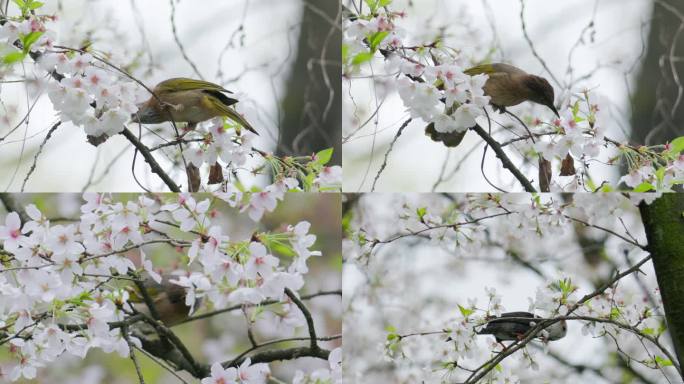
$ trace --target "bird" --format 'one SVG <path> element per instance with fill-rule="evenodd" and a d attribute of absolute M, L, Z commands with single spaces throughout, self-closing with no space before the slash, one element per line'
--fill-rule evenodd
<path fill-rule="evenodd" d="M 520 340 L 527 332 L 541 321 L 541 318 L 529 312 L 510 312 L 503 313 L 499 316 L 492 316 L 487 318 L 487 322 L 484 327 L 476 331 L 477 334 L 484 335 L 493 335 L 498 343 L 505 341 L 511 341 Z M 567 332 L 567 325 L 565 320 L 560 320 L 545 328 L 546 336 L 539 336 L 545 341 L 554 341 L 563 338 Z"/>
<path fill-rule="evenodd" d="M 138 105 L 138 111 L 131 116 L 131 121 L 135 123 L 150 124 L 157 124 L 165 122 L 188 122 L 187 131 L 193 130 L 198 123 L 214 118 L 225 116 L 237 123 L 238 127 L 242 127 L 258 136 L 258 132 L 232 107 L 238 100 L 225 94 L 233 93 L 219 85 L 206 81 L 187 78 L 171 78 L 161 82 L 153 88 L 151 97 L 146 101 Z M 192 164 L 187 164 L 186 169 L 188 180 L 188 188 L 190 192 L 198 192 L 201 182 L 199 168 Z M 221 165 L 217 162 L 210 167 L 209 184 L 218 184 L 223 182 L 223 174 Z"/>
<path fill-rule="evenodd" d="M 153 95 L 146 101 L 138 105 L 138 111 L 131 116 L 132 123 L 157 124 L 170 121 L 177 122 L 185 122 L 193 126 L 201 122 L 217 117 L 226 116 L 254 134 L 259 134 L 233 107 L 239 100 L 225 95 L 233 93 L 219 85 L 206 81 L 187 78 L 172 78 L 163 81 L 156 85 L 152 90 Z"/>
<path fill-rule="evenodd" d="M 191 307 L 185 304 L 186 296 L 186 289 L 178 284 L 171 283 L 169 279 L 174 277 L 167 275 L 162 275 L 161 283 L 158 283 L 147 274 L 143 279 L 143 286 L 154 303 L 154 307 L 159 316 L 159 318 L 165 325 L 170 327 L 181 323 L 189 317 Z M 145 304 L 143 297 L 137 286 L 130 286 L 126 288 L 129 293 L 129 302 L 137 304 L 136 309 L 145 313 L 150 314 L 149 308 Z M 197 308 L 201 303 L 201 298 L 196 299 L 194 307 Z"/>
<path fill-rule="evenodd" d="M 485 73 L 488 77 L 483 88 L 485 95 L 490 97 L 490 103 L 495 110 L 501 113 L 506 112 L 506 108 L 528 101 L 546 106 L 553 111 L 556 116 L 560 118 L 559 112 L 554 104 L 554 89 L 545 78 L 530 74 L 519 68 L 509 64 L 500 63 L 478 65 L 468 69 L 463 72 L 470 76 L 474 76 Z M 426 133 L 432 140 L 442 142 L 448 147 L 457 147 L 465 136 L 466 131 L 462 132 L 442 133 L 435 130 L 433 122 L 426 127 Z"/>

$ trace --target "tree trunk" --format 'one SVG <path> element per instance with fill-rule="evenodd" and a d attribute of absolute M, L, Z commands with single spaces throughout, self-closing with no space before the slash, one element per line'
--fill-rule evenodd
<path fill-rule="evenodd" d="M 671 54 L 676 58 L 681 57 L 684 52 L 684 32 L 679 30 L 684 21 L 677 17 L 674 12 L 684 13 L 684 2 L 680 0 L 659 0 L 658 4 L 654 2 L 646 53 L 642 63 L 642 67 L 632 96 L 631 141 L 637 144 L 662 144 L 675 138 L 684 135 L 684 99 L 677 101 L 679 88 L 675 80 L 675 75 L 684 80 L 684 62 L 680 60 L 670 61 Z"/>
<path fill-rule="evenodd" d="M 304 0 L 302 22 L 296 58 L 291 75 L 287 84 L 287 90 L 282 102 L 283 114 L 280 124 L 280 134 L 277 152 L 280 155 L 306 155 L 331 147 L 335 148 L 332 163 L 341 164 L 341 40 L 340 5 L 338 0 Z"/>
<path fill-rule="evenodd" d="M 662 196 L 649 205 L 641 202 L 640 209 L 648 241 L 648 249 L 651 254 L 662 299 L 668 327 L 675 349 L 678 361 L 682 363 L 682 353 L 684 353 L 684 206 L 684 194 L 670 193 Z"/>

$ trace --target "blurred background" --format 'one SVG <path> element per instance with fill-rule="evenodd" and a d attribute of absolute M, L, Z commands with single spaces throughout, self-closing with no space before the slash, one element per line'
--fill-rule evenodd
<path fill-rule="evenodd" d="M 310 249 L 322 251 L 322 257 L 311 257 L 308 262 L 310 270 L 305 276 L 305 285 L 299 292 L 304 295 L 341 289 L 341 219 L 340 196 L 332 194 L 300 194 L 290 193 L 274 212 L 265 214 L 260 223 L 255 223 L 236 210 L 222 203 L 214 205 L 220 215 L 213 222 L 222 225 L 224 232 L 233 240 L 246 240 L 256 231 L 281 231 L 304 220 L 311 222 L 311 233 L 317 236 L 316 243 Z M 207 363 L 231 359 L 250 347 L 244 315 L 241 311 L 234 311 L 176 326 L 172 329 L 186 345 L 199 362 Z M 106 354 L 99 350 L 91 349 L 84 360 L 72 356 L 64 357 L 38 371 L 37 379 L 16 381 L 24 384 L 51 383 L 96 383 L 119 384 L 138 383 L 138 378 L 130 359 L 120 357 L 116 353 Z M 21 207 L 33 203 L 49 218 L 79 218 L 82 200 L 79 194 L 22 194 L 13 196 Z M 317 332 L 321 337 L 341 334 L 341 297 L 336 295 L 325 295 L 306 301 L 314 319 Z M 289 361 L 270 363 L 273 376 L 290 382 L 297 369 L 311 372 L 316 369 L 328 367 L 328 361 L 306 357 Z M 157 267 L 161 267 L 170 272 L 187 262 L 187 255 L 171 251 L 169 246 L 145 246 L 145 252 Z M 144 355 L 138 352 L 138 357 L 147 383 L 180 383 L 180 381 Z M 258 323 L 254 329 L 257 340 L 268 340 L 287 337 Z M 320 342 L 321 346 L 330 350 L 341 346 L 341 339 L 328 342 Z M 9 361 L 6 348 L 0 348 L 0 367 L 6 368 L 5 364 Z M 119 202 L 137 198 L 135 194 L 115 194 L 114 199 Z M 309 335 L 306 328 L 299 328 L 296 337 Z M 0 204 L 0 217 L 3 223 L 6 211 Z M 193 383 L 198 381 L 181 372 L 186 381 Z M 294 343 L 283 343 L 278 347 L 295 347 Z M 199 201 L 208 196 L 198 194 L 194 197 Z M 289 264 L 290 260 L 282 259 L 281 264 Z M 172 195 L 162 195 L 164 202 Z M 137 255 L 133 259 L 137 265 L 139 261 Z"/>
<path fill-rule="evenodd" d="M 681 34 L 684 10 L 684 2 L 677 0 L 571 0 L 560 2 L 540 0 L 508 1 L 486 0 L 471 1 L 459 0 L 394 0 L 389 10 L 406 12 L 406 17 L 398 21 L 412 45 L 430 42 L 443 33 L 445 46 L 456 48 L 466 62 L 490 61 L 511 63 L 530 73 L 547 77 L 556 90 L 556 104 L 568 97 L 568 91 L 592 90 L 609 118 L 603 123 L 610 138 L 635 144 L 662 144 L 684 134 L 684 111 L 680 78 L 684 73 L 684 64 L 680 57 L 684 44 Z M 394 76 L 387 76 L 382 60 L 376 60 L 371 71 L 367 70 L 343 80 L 344 103 L 343 110 L 344 190 L 348 192 L 369 191 L 387 150 L 399 127 L 409 116 L 394 88 Z M 458 148 L 449 150 L 425 137 L 423 121 L 411 122 L 396 143 L 389 157 L 388 165 L 378 183 L 375 191 L 494 191 L 481 175 L 482 139 L 470 132 Z M 495 183 L 509 190 L 521 190 L 490 150 L 484 165 L 485 172 Z M 621 170 L 602 164 L 617 152 L 608 149 L 597 161 L 590 163 L 590 171 L 594 179 L 616 182 Z M 552 115 L 542 107 L 524 104 L 509 109 L 524 119 L 533 115 L 549 119 Z M 514 163 L 534 167 L 517 152 L 508 151 Z M 528 35 L 540 59 L 535 56 L 523 34 L 523 20 Z M 495 115 L 495 120 L 505 124 L 513 124 L 510 117 Z M 541 60 L 551 69 L 552 75 L 544 70 Z M 368 122 L 364 129 L 355 132 L 362 123 Z"/>
<path fill-rule="evenodd" d="M 112 1 L 108 0 L 48 1 L 40 10 L 41 14 L 56 14 L 58 19 L 49 26 L 56 31 L 58 44 L 78 48 L 90 43 L 92 49 L 112 56 L 111 60 L 151 87 L 162 80 L 173 77 L 199 78 L 198 73 L 207 80 L 220 84 L 237 94 L 241 111 L 261 134 L 254 147 L 281 155 L 308 155 L 326 148 L 335 147 L 335 153 L 331 164 L 340 164 L 341 103 L 339 73 L 341 35 L 338 0 L 249 0 L 203 3 L 185 0 Z M 119 135 L 97 148 L 87 143 L 85 133 L 71 124 L 65 124 L 56 131 L 38 159 L 36 169 L 24 191 L 48 192 L 101 191 L 140 191 L 131 174 L 133 152 L 131 144 Z M 26 88 L 22 83 L 1 84 L 0 102 L 0 171 L 0 191 L 19 191 L 40 144 L 57 118 L 46 95 L 40 95 L 27 124 L 19 124 L 36 95 L 32 94 L 28 103 Z M 138 156 L 135 173 L 154 192 L 164 186 L 150 174 L 148 165 Z M 27 62 L 22 73 L 0 73 L 0 78 L 9 80 L 43 74 Z M 16 15 L 16 8 L 10 0 L 0 0 L 0 7 L 9 2 L 10 15 Z M 171 168 L 171 158 L 159 159 L 165 169 Z M 154 134 L 145 131 L 144 144 L 154 140 Z M 171 177 L 184 179 L 184 172 L 177 168 Z M 264 185 L 269 180 L 251 180 Z M 8 134 L 17 125 L 16 132 Z"/>

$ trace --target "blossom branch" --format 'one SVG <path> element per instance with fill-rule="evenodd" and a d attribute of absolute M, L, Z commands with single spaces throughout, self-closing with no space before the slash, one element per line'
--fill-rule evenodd
<path fill-rule="evenodd" d="M 472 373 L 463 384 L 472 384 L 476 383 L 507 357 L 519 350 L 523 348 L 538 335 L 541 331 L 562 320 L 561 318 L 557 317 L 552 319 L 542 320 L 529 330 L 521 340 L 515 341 L 507 348 L 483 364 Z M 650 254 L 631 267 L 621 273 L 617 273 L 614 277 L 592 292 L 584 296 L 576 303 L 568 309 L 568 315 L 572 313 L 589 300 L 601 294 L 607 289 L 623 278 L 639 270 L 641 266 L 651 259 Z"/>

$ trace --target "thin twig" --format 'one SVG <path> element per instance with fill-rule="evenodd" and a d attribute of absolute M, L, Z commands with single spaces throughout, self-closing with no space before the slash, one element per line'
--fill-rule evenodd
<path fill-rule="evenodd" d="M 60 120 L 51 127 L 43 141 L 39 147 L 39 148 L 33 159 L 33 164 L 32 164 L 23 181 L 21 188 L 21 192 L 24 192 L 27 183 L 30 177 L 35 170 L 37 163 L 38 158 L 42 152 L 45 145 L 50 139 L 55 131 L 62 123 Z"/>
<path fill-rule="evenodd" d="M 384 156 L 383 162 L 374 179 L 372 186 L 371 191 L 375 191 L 376 184 L 379 178 L 387 165 L 389 155 L 392 150 L 394 145 L 403 132 L 403 131 L 408 125 L 412 120 L 412 118 L 408 118 L 402 125 L 397 132 L 389 147 Z"/>

